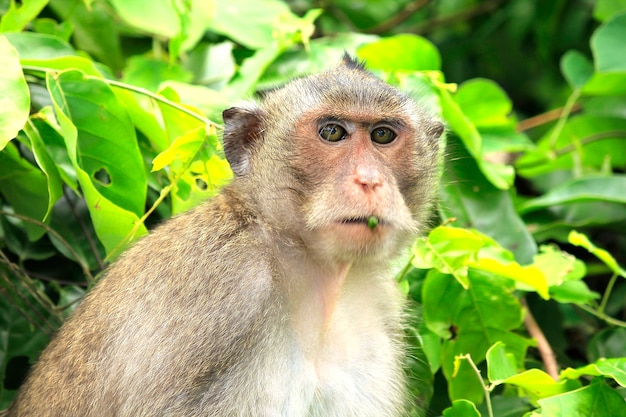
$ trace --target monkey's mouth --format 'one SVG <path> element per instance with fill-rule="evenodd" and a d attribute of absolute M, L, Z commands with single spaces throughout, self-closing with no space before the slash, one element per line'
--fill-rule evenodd
<path fill-rule="evenodd" d="M 354 217 L 346 218 L 340 221 L 341 224 L 350 225 L 363 225 L 373 230 L 374 229 L 385 224 L 385 221 L 379 217 L 375 216 L 363 216 L 361 217 Z"/>

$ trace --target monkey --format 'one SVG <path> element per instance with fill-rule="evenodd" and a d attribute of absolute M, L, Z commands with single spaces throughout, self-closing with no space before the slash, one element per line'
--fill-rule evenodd
<path fill-rule="evenodd" d="M 445 126 L 406 94 L 377 78 L 362 64 L 346 54 L 340 64 L 328 70 L 294 80 L 256 100 L 249 100 L 224 111 L 223 149 L 235 178 L 211 199 L 192 210 L 163 222 L 116 259 L 51 341 L 31 370 L 9 411 L 10 417 L 207 416 L 395 417 L 404 415 L 408 402 L 403 364 L 403 314 L 405 299 L 394 279 L 392 264 L 425 228 L 434 206 L 440 163 L 440 141 Z"/>

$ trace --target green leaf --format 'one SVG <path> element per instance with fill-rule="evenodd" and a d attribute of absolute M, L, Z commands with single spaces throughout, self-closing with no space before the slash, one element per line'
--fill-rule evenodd
<path fill-rule="evenodd" d="M 541 407 L 541 416 L 548 416 L 589 417 L 589 416 L 600 417 L 610 417 L 626 415 L 626 404 L 622 396 L 617 392 L 609 387 L 602 381 L 596 381 L 590 385 L 573 391 L 538 400 Z"/>
<path fill-rule="evenodd" d="M 0 23 L 0 32 L 19 32 L 23 30 L 27 24 L 31 21 L 41 12 L 48 2 L 48 0 L 26 0 L 19 3 L 15 1 L 10 1 L 9 8 L 2 16 Z"/>
<path fill-rule="evenodd" d="M 192 74 L 186 71 L 179 65 L 175 63 L 169 63 L 163 59 L 159 59 L 148 56 L 134 56 L 127 61 L 122 82 L 132 85 L 145 88 L 150 91 L 155 92 L 159 90 L 164 80 L 171 80 L 189 82 L 192 78 Z"/>
<path fill-rule="evenodd" d="M 146 196 L 146 180 L 142 158 L 139 151 L 130 119 L 109 88 L 102 80 L 88 79 L 80 72 L 71 70 L 54 75 L 48 74 L 47 83 L 68 152 L 90 212 L 97 235 L 109 254 L 115 256 L 128 240 L 147 233 L 144 225 L 139 222 Z M 105 160 L 100 155 L 108 155 Z"/>
<path fill-rule="evenodd" d="M 564 393 L 574 388 L 578 388 L 580 386 L 578 383 L 570 381 L 556 381 L 549 375 L 543 371 L 534 368 L 511 376 L 502 381 L 505 383 L 516 386 L 525 390 L 536 398 L 545 398 Z"/>
<path fill-rule="evenodd" d="M 496 188 L 482 174 L 473 160 L 454 137 L 449 136 L 447 149 L 454 149 L 454 158 L 446 158 L 442 181 L 440 210 L 444 219 L 454 218 L 456 226 L 478 229 L 482 233 L 497 241 L 501 245 L 515 254 L 515 259 L 521 264 L 530 264 L 537 251 L 536 243 L 525 224 L 517 212 L 510 193 Z"/>
<path fill-rule="evenodd" d="M 445 89 L 439 89 L 439 92 L 443 116 L 450 128 L 459 136 L 470 155 L 476 159 L 480 158 L 482 143 L 481 136 L 476 127 L 471 121 L 463 112 L 459 104 L 453 98 L 449 91 Z"/>
<path fill-rule="evenodd" d="M 257 0 L 230 0 L 228 1 L 214 1 L 215 13 L 208 25 L 209 30 L 223 35 L 250 49 L 254 50 L 267 48 L 275 42 L 277 33 L 273 33 L 281 15 L 292 14 L 287 4 L 277 0 L 265 0 L 261 8 Z"/>
<path fill-rule="evenodd" d="M 420 36 L 409 34 L 402 34 L 384 38 L 374 42 L 361 46 L 358 50 L 358 58 L 365 60 L 367 68 L 382 70 L 390 72 L 397 71 L 437 71 L 441 69 L 441 57 L 436 47 L 428 40 Z"/>
<path fill-rule="evenodd" d="M 0 90 L 2 93 L 0 96 L 0 151 L 6 146 L 8 142 L 14 138 L 27 121 L 30 108 L 30 97 L 28 88 L 22 71 L 17 53 L 15 49 L 4 36 L 0 36 L 0 67 L 2 70 L 0 73 Z"/>
<path fill-rule="evenodd" d="M 574 369 L 568 368 L 561 372 L 561 378 L 578 379 L 583 375 L 600 376 L 608 377 L 614 379 L 617 383 L 623 387 L 626 387 L 626 358 L 613 358 L 609 359 L 598 359 L 595 363 L 582 367 Z"/>
<path fill-rule="evenodd" d="M 517 368 L 515 358 L 512 354 L 507 352 L 504 343 L 498 342 L 491 346 L 487 352 L 486 357 L 489 381 L 493 384 L 501 384 L 503 381 L 517 373 Z"/>
<path fill-rule="evenodd" d="M 256 84 L 265 71 L 272 62 L 287 49 L 288 45 L 284 45 L 278 42 L 274 42 L 268 46 L 255 52 L 253 56 L 245 60 L 241 67 L 239 72 L 236 76 L 223 91 L 226 96 L 233 98 L 240 98 L 248 96 L 254 92 Z"/>
<path fill-rule="evenodd" d="M 464 371 L 460 379 L 453 378 L 454 359 L 459 355 L 469 354 L 477 364 L 484 359 L 489 348 L 499 340 L 507 346 L 507 351 L 514 355 L 517 366 L 521 366 L 527 347 L 532 342 L 512 332 L 522 325 L 522 310 L 518 300 L 513 294 L 514 289 L 513 281 L 470 269 L 468 275 L 469 286 L 466 290 L 450 275 L 431 270 L 428 274 L 422 290 L 423 314 L 426 325 L 434 332 L 445 339 L 442 354 L 442 366 L 444 373 L 450 384 L 450 391 L 462 396 L 456 398 L 470 398 L 463 395 L 465 378 L 471 378 L 469 370 Z M 478 391 L 472 391 L 474 395 L 478 395 Z"/>
<path fill-rule="evenodd" d="M 612 202 L 626 204 L 626 175 L 613 175 L 608 177 L 595 177 L 578 178 L 571 180 L 541 196 L 530 200 L 520 206 L 519 211 L 525 213 L 539 209 L 550 208 L 558 205 L 589 201 Z"/>
<path fill-rule="evenodd" d="M 570 303 L 582 305 L 589 304 L 594 300 L 600 298 L 599 294 L 590 290 L 585 282 L 581 281 L 566 281 L 557 286 L 550 287 L 550 296 L 560 303 Z"/>
<path fill-rule="evenodd" d="M 443 411 L 443 417 L 480 417 L 481 415 L 476 408 L 473 402 L 466 400 L 461 399 L 454 401 L 451 407 L 449 407 Z"/>
<path fill-rule="evenodd" d="M 48 211 L 48 186 L 46 177 L 42 172 L 20 156 L 18 148 L 10 144 L 0 154 L 0 188 L 2 196 L 10 203 L 16 213 L 38 221 L 43 221 Z M 46 232 L 44 228 L 25 221 L 25 226 L 29 240 L 34 241 L 38 239 Z"/>
<path fill-rule="evenodd" d="M 577 51 L 568 51 L 561 60 L 561 70 L 564 76 L 572 88 L 573 89 L 581 89 L 591 78 L 594 73 L 593 65 L 585 55 Z"/>
<path fill-rule="evenodd" d="M 478 251 L 484 246 L 486 241 L 483 237 L 472 231 L 463 229 L 444 226 L 441 226 L 431 231 L 427 239 L 419 239 L 414 248 L 414 252 L 413 265 L 418 268 L 435 268 L 443 273 L 453 275 L 464 288 L 468 288 L 469 284 L 467 277 L 468 271 L 468 265 L 476 260 Z"/>
<path fill-rule="evenodd" d="M 182 50 L 189 50 L 200 40 L 212 19 L 218 20 L 225 19 L 227 15 L 222 13 L 218 6 L 223 3 L 228 9 L 233 6 L 232 1 L 227 2 L 207 0 L 191 0 L 185 3 L 166 2 L 154 2 L 150 0 L 135 0 L 131 1 L 117 0 L 111 0 L 112 4 L 123 20 L 132 26 L 146 32 L 170 39 L 182 35 Z M 265 4 L 261 8 L 253 7 L 249 10 L 258 13 L 266 8 Z M 244 19 L 240 18 L 239 23 L 248 22 Z"/>
<path fill-rule="evenodd" d="M 53 70 L 64 70 L 70 68 L 79 70 L 88 75 L 100 78 L 102 78 L 102 74 L 93 61 L 84 57 L 74 56 L 61 56 L 63 57 L 49 58 L 22 58 L 21 61 L 22 65 L 40 67 Z"/>
<path fill-rule="evenodd" d="M 616 274 L 626 278 L 626 271 L 621 267 L 610 253 L 603 249 L 597 247 L 589 240 L 587 236 L 576 231 L 571 231 L 568 237 L 569 242 L 574 245 L 583 247 L 602 261 Z"/>
<path fill-rule="evenodd" d="M 19 33 L 8 33 L 5 35 L 10 42 L 16 49 L 21 60 L 30 59 L 44 59 L 59 58 L 67 56 L 76 56 L 77 54 L 73 47 L 59 38 L 50 35 L 30 32 L 23 32 Z"/>
<path fill-rule="evenodd" d="M 508 278 L 525 285 L 535 290 L 543 299 L 549 299 L 548 290 L 548 285 L 546 276 L 540 269 L 533 265 L 522 266 L 515 262 L 502 262 L 499 260 L 486 257 L 479 259 L 476 263 L 472 264 L 472 268 L 496 274 L 500 276 Z"/>
<path fill-rule="evenodd" d="M 99 1 L 93 2 L 77 2 L 73 0 L 50 0 L 49 6 L 62 20 L 71 22 L 74 31 L 72 40 L 77 49 L 87 52 L 98 61 L 105 64 L 114 70 L 120 71 L 124 65 L 119 33 L 120 27 L 119 17 L 115 16 L 111 11 L 110 5 Z"/>
<path fill-rule="evenodd" d="M 616 358 L 624 356 L 624 346 L 626 346 L 626 328 L 620 327 L 613 327 L 609 328 L 606 328 L 595 334 L 589 342 L 587 354 L 591 361 L 594 362 L 602 358 Z"/>
<path fill-rule="evenodd" d="M 156 156 L 152 162 L 152 171 L 158 171 L 171 164 L 175 161 L 185 164 L 196 156 L 204 145 L 205 139 L 205 128 L 200 127 L 189 131 L 174 140 L 170 147 Z"/>
<path fill-rule="evenodd" d="M 626 72 L 626 13 L 622 13 L 610 19 L 601 25 L 594 33 L 591 38 L 591 47 L 594 57 L 594 61 L 598 72 L 602 73 L 619 72 Z"/>
<path fill-rule="evenodd" d="M 498 84 L 493 81 L 485 79 L 472 79 L 461 84 L 453 97 L 455 101 L 459 106 L 466 117 L 480 130 L 484 128 L 493 128 L 512 127 L 512 121 L 510 117 L 512 110 L 512 103 L 504 91 Z"/>
<path fill-rule="evenodd" d="M 596 0 L 593 14 L 596 19 L 600 21 L 604 21 L 610 18 L 614 15 L 620 12 L 626 11 L 626 0 Z"/>
<path fill-rule="evenodd" d="M 54 205 L 63 194 L 61 177 L 55 163 L 49 154 L 42 136 L 42 131 L 46 133 L 46 122 L 37 115 L 33 115 L 24 128 L 25 133 L 29 139 L 31 144 L 31 149 L 38 165 L 46 177 L 47 180 L 48 198 L 47 210 L 43 218 L 44 222 L 48 217 Z"/>

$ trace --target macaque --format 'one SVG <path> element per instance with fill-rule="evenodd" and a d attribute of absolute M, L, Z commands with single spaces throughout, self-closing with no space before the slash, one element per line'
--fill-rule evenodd
<path fill-rule="evenodd" d="M 425 228 L 433 203 L 439 169 L 439 140 L 444 126 L 408 97 L 372 75 L 347 55 L 339 66 L 329 71 L 295 80 L 267 94 L 259 103 L 251 102 L 224 111 L 224 151 L 236 178 L 210 201 L 157 227 L 150 235 L 140 240 L 114 263 L 61 329 L 35 364 L 9 412 L 10 417 L 175 416 L 395 417 L 404 415 L 408 401 L 404 374 L 403 323 L 404 298 L 395 284 L 391 264 Z"/>

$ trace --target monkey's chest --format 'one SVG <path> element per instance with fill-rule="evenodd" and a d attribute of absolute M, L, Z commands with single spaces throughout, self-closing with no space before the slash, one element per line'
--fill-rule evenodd
<path fill-rule="evenodd" d="M 355 320 L 348 324 L 341 321 L 334 323 L 327 329 L 319 334 L 319 338 L 294 339 L 291 352 L 286 356 L 284 385 L 290 396 L 283 399 L 286 410 L 295 405 L 306 409 L 306 413 L 286 412 L 282 415 L 326 416 L 395 416 L 401 401 L 402 372 L 399 363 L 399 350 L 394 340 L 378 321 Z M 294 403 L 294 394 L 297 399 Z"/>

